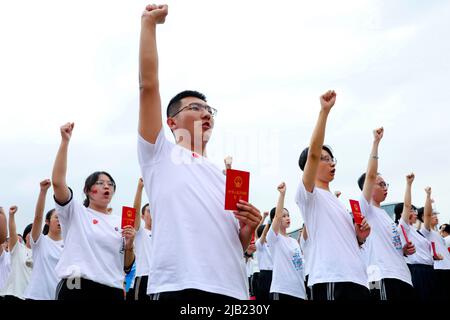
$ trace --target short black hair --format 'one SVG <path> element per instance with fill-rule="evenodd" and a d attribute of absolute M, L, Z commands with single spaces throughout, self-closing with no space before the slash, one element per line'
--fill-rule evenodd
<path fill-rule="evenodd" d="M 443 230 L 441 230 L 449 234 L 450 234 L 450 224 L 443 224 L 442 226 L 441 224 L 441 229 L 443 225 L 444 226 Z"/>
<path fill-rule="evenodd" d="M 422 222 L 424 222 L 423 218 L 424 212 L 424 207 L 422 207 L 417 210 L 418 212 L 418 219 Z"/>
<path fill-rule="evenodd" d="M 259 239 L 262 235 L 263 231 L 265 227 L 265 224 L 263 224 L 259 226 L 257 230 L 257 235 Z"/>
<path fill-rule="evenodd" d="M 364 173 L 359 177 L 358 181 L 358 185 L 361 191 L 362 191 L 364 186 L 366 175 L 366 173 Z M 377 176 L 381 174 L 379 173 L 377 173 Z"/>
<path fill-rule="evenodd" d="M 308 155 L 309 147 L 308 147 L 304 149 L 300 155 L 298 162 L 299 166 L 303 172 L 307 161 Z M 323 145 L 322 148 L 324 150 L 328 152 L 332 158 L 334 158 L 333 153 L 331 147 L 327 145 Z"/>
<path fill-rule="evenodd" d="M 275 216 L 276 212 L 276 207 L 274 207 L 270 212 L 270 221 L 272 222 Z M 289 210 L 286 208 L 282 208 L 285 210 L 289 213 Z"/>
<path fill-rule="evenodd" d="M 404 204 L 402 201 L 401 203 L 397 203 L 394 208 L 395 217 L 395 221 L 397 224 L 400 219 L 403 211 L 403 209 Z M 413 205 L 412 204 L 412 208 L 416 210 L 418 209 Z"/>
<path fill-rule="evenodd" d="M 23 236 L 22 237 L 26 244 L 26 239 L 27 235 L 31 232 L 32 228 L 32 223 L 28 225 L 27 225 L 24 230 L 23 232 Z"/>
<path fill-rule="evenodd" d="M 169 103 L 166 110 L 166 114 L 167 118 L 171 117 L 174 114 L 180 109 L 181 105 L 181 101 L 183 98 L 192 97 L 198 98 L 206 102 L 206 96 L 203 94 L 197 91 L 191 90 L 186 90 L 179 93 L 172 98 Z"/>
<path fill-rule="evenodd" d="M 144 205 L 141 210 L 141 215 L 144 215 L 145 211 L 145 210 L 149 205 L 149 203 L 148 203 Z"/>

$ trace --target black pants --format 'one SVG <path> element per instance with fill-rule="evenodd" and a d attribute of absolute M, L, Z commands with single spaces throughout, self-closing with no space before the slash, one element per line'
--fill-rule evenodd
<path fill-rule="evenodd" d="M 56 300 L 105 300 L 122 301 L 125 299 L 124 294 L 124 290 L 107 286 L 102 284 L 97 283 L 93 281 L 81 278 L 77 278 L 76 280 L 62 279 L 59 283 L 56 290 Z"/>
<path fill-rule="evenodd" d="M 432 265 L 416 264 L 408 264 L 408 268 L 410 269 L 412 281 L 415 293 L 416 298 L 422 301 L 431 300 L 435 296 L 434 273 L 434 269 Z"/>
<path fill-rule="evenodd" d="M 371 299 L 373 301 L 389 300 L 390 301 L 409 301 L 414 299 L 415 295 L 414 288 L 407 283 L 398 279 L 390 278 L 386 278 L 371 284 L 374 286 L 370 291 Z"/>
<path fill-rule="evenodd" d="M 300 298 L 285 294 L 273 292 L 274 293 L 270 293 L 271 300 L 275 300 L 289 302 L 298 302 L 305 301 L 304 299 Z"/>
<path fill-rule="evenodd" d="M 270 288 L 272 280 L 272 270 L 260 270 L 259 277 L 258 288 L 256 292 L 256 300 L 259 301 L 269 301 L 270 299 Z"/>
<path fill-rule="evenodd" d="M 255 297 L 258 290 L 259 274 L 259 272 L 254 272 L 249 278 L 248 276 L 249 289 L 249 293 L 250 297 Z"/>
<path fill-rule="evenodd" d="M 433 299 L 444 301 L 450 301 L 450 270 L 434 270 L 434 275 L 435 291 Z"/>
<path fill-rule="evenodd" d="M 214 293 L 204 291 L 195 289 L 186 289 L 178 291 L 164 292 L 149 295 L 151 300 L 167 301 L 178 302 L 188 301 L 199 302 L 227 302 L 240 301 L 232 297 Z"/>
<path fill-rule="evenodd" d="M 364 286 L 355 283 L 349 282 L 336 282 L 334 283 L 323 283 L 313 284 L 311 292 L 312 300 L 319 301 L 328 301 L 332 300 L 341 301 L 350 301 L 354 300 L 363 301 L 370 301 L 370 293 L 368 288 Z"/>
<path fill-rule="evenodd" d="M 305 289 L 308 300 L 312 300 L 311 295 L 311 289 L 308 285 L 308 283 L 309 275 L 307 275 L 306 274 L 304 283 L 305 285 Z"/>
<path fill-rule="evenodd" d="M 130 288 L 126 296 L 126 300 L 145 301 L 146 301 L 150 300 L 150 296 L 147 293 L 148 276 L 140 276 L 135 278 L 134 284 L 134 288 Z"/>

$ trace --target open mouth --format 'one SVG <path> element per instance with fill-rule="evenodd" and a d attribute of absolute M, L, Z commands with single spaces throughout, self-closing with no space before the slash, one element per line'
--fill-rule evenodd
<path fill-rule="evenodd" d="M 207 122 L 206 122 L 202 124 L 202 129 L 205 130 L 209 130 L 211 127 L 211 125 Z"/>
<path fill-rule="evenodd" d="M 334 177 L 336 170 L 337 169 L 332 169 L 331 172 L 331 173 Z"/>
<path fill-rule="evenodd" d="M 109 191 L 105 191 L 104 194 L 105 197 L 109 197 L 110 193 Z"/>

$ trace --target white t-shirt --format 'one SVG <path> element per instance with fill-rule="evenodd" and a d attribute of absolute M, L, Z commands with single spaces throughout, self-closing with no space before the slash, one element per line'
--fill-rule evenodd
<path fill-rule="evenodd" d="M 11 271 L 8 278 L 6 284 L 0 292 L 0 296 L 8 296 L 6 295 L 14 296 L 20 299 L 24 299 L 23 295 L 26 288 L 29 282 L 31 274 L 33 264 L 32 257 L 32 251 L 23 244 L 17 242 L 15 246 L 10 250 L 10 267 Z"/>
<path fill-rule="evenodd" d="M 273 275 L 270 290 L 271 293 L 280 293 L 285 294 L 307 300 L 304 282 L 304 264 L 299 244 L 296 240 L 288 236 L 284 236 L 280 234 L 276 234 L 271 226 L 267 235 L 267 243 L 268 241 L 273 261 Z"/>
<path fill-rule="evenodd" d="M 377 281 L 390 278 L 397 279 L 412 285 L 410 272 L 408 266 L 404 260 L 403 251 L 400 235 L 394 222 L 384 210 L 368 203 L 363 194 L 361 194 L 359 201 L 362 212 L 371 228 L 371 232 L 365 244 L 365 248 L 367 256 L 367 270 L 370 281 Z"/>
<path fill-rule="evenodd" d="M 445 237 L 444 236 L 445 244 L 447 247 L 448 248 L 450 248 L 450 235 Z"/>
<path fill-rule="evenodd" d="M 140 227 L 140 228 L 136 234 L 135 240 L 136 254 L 136 277 L 141 276 L 149 276 L 152 247 L 152 235 L 151 231 L 142 226 L 142 221 Z"/>
<path fill-rule="evenodd" d="M 272 270 L 273 268 L 273 263 L 269 248 L 267 242 L 263 243 L 262 245 L 261 240 L 260 238 L 255 242 L 256 250 L 256 254 L 259 265 L 259 269 L 262 270 Z"/>
<path fill-rule="evenodd" d="M 428 231 L 425 227 L 426 226 L 422 226 L 421 232 L 430 242 L 434 242 L 435 244 L 435 249 L 437 254 L 441 254 L 442 255 L 444 259 L 442 260 L 434 260 L 434 269 L 441 270 L 450 270 L 450 254 L 445 244 L 445 241 L 437 231 L 432 230 Z"/>
<path fill-rule="evenodd" d="M 310 264 L 309 271 L 308 286 L 312 286 L 317 283 L 344 282 L 350 282 L 362 285 L 368 288 L 368 279 L 362 251 L 358 245 L 355 229 L 352 217 L 344 206 L 335 195 L 328 191 L 315 187 L 312 193 L 308 192 L 304 186 L 303 181 L 300 181 L 296 196 L 296 202 L 299 207 L 308 232 L 308 241 L 311 241 L 308 256 L 308 260 Z"/>
<path fill-rule="evenodd" d="M 302 251 L 304 260 L 304 269 L 305 279 L 306 281 L 306 276 L 309 275 L 310 271 L 310 263 L 308 262 L 309 258 L 308 259 L 309 253 L 309 243 L 310 243 L 309 239 L 305 240 L 301 234 L 300 236 L 300 247 Z"/>
<path fill-rule="evenodd" d="M 10 273 L 11 269 L 10 253 L 4 250 L 2 250 L 2 254 L 0 256 L 0 292 L 6 284 L 7 281 Z"/>
<path fill-rule="evenodd" d="M 42 300 L 55 300 L 57 283 L 60 281 L 56 274 L 55 268 L 58 262 L 64 247 L 63 241 L 54 241 L 46 235 L 40 235 L 35 243 L 30 235 L 30 238 L 34 265 L 31 275 L 30 281 L 24 295 L 25 299 Z"/>
<path fill-rule="evenodd" d="M 150 203 L 153 225 L 152 239 L 153 245 L 148 294 L 170 291 L 177 291 L 190 288 L 229 296 L 240 299 L 248 299 L 247 278 L 242 246 L 239 237 L 239 223 L 231 211 L 224 210 L 225 188 L 225 177 L 220 169 L 207 159 L 168 141 L 162 128 L 155 144 L 151 144 L 138 136 L 138 157 L 147 194 Z"/>
<path fill-rule="evenodd" d="M 432 254 L 431 242 L 424 237 L 415 230 L 415 228 L 408 223 L 405 222 L 403 218 L 400 218 L 399 223 L 398 230 L 401 235 L 402 245 L 403 247 L 406 243 L 402 230 L 401 231 L 401 226 L 403 226 L 405 230 L 407 236 L 409 240 L 414 244 L 416 252 L 415 253 L 404 258 L 408 264 L 417 264 L 434 265 Z"/>
<path fill-rule="evenodd" d="M 71 197 L 67 204 L 62 206 L 56 202 L 56 208 L 61 226 L 64 243 L 64 247 L 59 261 L 56 267 L 56 272 L 58 277 L 63 279 L 68 278 L 80 277 L 86 279 L 108 286 L 122 289 L 125 275 L 124 270 L 124 256 L 123 239 L 121 233 L 121 217 L 111 214 L 105 214 L 86 207 L 72 199 L 73 194 L 71 190 Z"/>

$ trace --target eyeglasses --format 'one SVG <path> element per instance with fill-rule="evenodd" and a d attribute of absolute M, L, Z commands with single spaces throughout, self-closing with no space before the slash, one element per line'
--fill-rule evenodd
<path fill-rule="evenodd" d="M 388 189 L 389 187 L 389 183 L 381 182 L 376 184 L 382 188 L 384 188 Z"/>
<path fill-rule="evenodd" d="M 184 110 L 190 110 L 198 112 L 205 110 L 213 117 L 215 117 L 217 113 L 217 109 L 213 108 L 208 105 L 206 105 L 199 103 L 191 103 L 186 106 L 182 108 L 172 115 L 171 117 L 175 117 L 178 114 Z"/>
<path fill-rule="evenodd" d="M 103 186 L 105 183 L 110 187 L 115 187 L 115 183 L 111 181 L 107 181 L 99 180 L 95 182 L 95 185 L 99 186 Z"/>
<path fill-rule="evenodd" d="M 328 163 L 332 163 L 337 164 L 337 159 L 333 157 L 326 156 L 322 156 L 321 155 L 320 160 L 325 162 Z"/>

